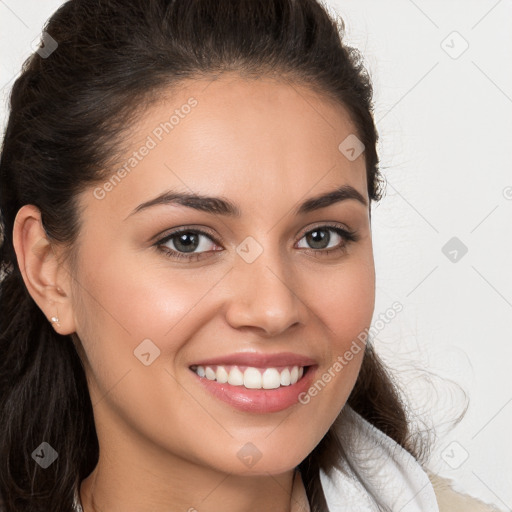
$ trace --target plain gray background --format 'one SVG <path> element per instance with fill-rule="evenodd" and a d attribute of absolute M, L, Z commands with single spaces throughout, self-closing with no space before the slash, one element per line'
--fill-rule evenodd
<path fill-rule="evenodd" d="M 376 328 L 375 345 L 388 364 L 395 370 L 415 409 L 436 427 L 437 437 L 430 464 L 431 469 L 454 480 L 456 487 L 508 511 L 512 508 L 511 436 L 512 410 L 511 364 L 512 360 L 512 160 L 512 69 L 509 63 L 512 47 L 512 2 L 508 0 L 451 1 L 375 0 L 332 0 L 326 3 L 331 11 L 340 13 L 346 22 L 348 42 L 362 51 L 374 82 L 381 169 L 387 180 L 386 195 L 371 213 L 377 276 L 377 300 L 373 324 Z M 6 103 L 10 89 L 24 59 L 32 52 L 31 43 L 40 36 L 43 23 L 62 2 L 57 0 L 0 0 L 0 115 L 3 130 L 6 118 Z M 377 320 L 397 300 L 404 306 L 403 311 L 383 327 Z M 452 430 L 448 422 L 465 406 L 461 386 L 471 401 L 465 418 Z"/>

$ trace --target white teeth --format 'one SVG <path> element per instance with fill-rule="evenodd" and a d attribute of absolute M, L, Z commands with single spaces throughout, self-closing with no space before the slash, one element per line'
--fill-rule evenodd
<path fill-rule="evenodd" d="M 228 379 L 228 383 L 235 386 L 242 386 L 244 383 L 244 377 L 242 373 L 237 367 L 233 367 L 229 373 Z"/>
<path fill-rule="evenodd" d="M 228 382 L 228 374 L 226 370 L 223 366 L 218 366 L 217 369 L 216 374 L 216 378 L 217 382 L 221 383 L 225 383 Z"/>
<path fill-rule="evenodd" d="M 205 370 L 205 374 L 207 379 L 211 380 L 215 380 L 216 376 L 216 374 L 211 367 L 206 367 Z"/>
<path fill-rule="evenodd" d="M 250 367 L 245 370 L 244 375 L 244 387 L 251 389 L 261 389 L 262 385 L 262 376 L 259 370 L 255 368 Z"/>
<path fill-rule="evenodd" d="M 276 389 L 282 386 L 287 386 L 295 384 L 304 375 L 304 367 L 295 366 L 286 368 L 279 372 L 276 368 L 268 368 L 264 370 L 252 367 L 247 367 L 243 373 L 238 366 L 232 366 L 228 369 L 224 366 L 220 365 L 216 367 L 202 366 L 196 366 L 195 371 L 199 377 L 205 377 L 209 380 L 215 380 L 220 383 L 228 383 L 234 386 L 243 386 L 249 389 Z"/>
<path fill-rule="evenodd" d="M 274 389 L 280 387 L 280 375 L 276 368 L 267 368 L 262 375 L 262 387 L 265 389 Z"/>
<path fill-rule="evenodd" d="M 280 377 L 280 382 L 282 386 L 287 386 L 291 384 L 291 378 L 290 371 L 287 369 L 286 369 L 282 371 Z"/>

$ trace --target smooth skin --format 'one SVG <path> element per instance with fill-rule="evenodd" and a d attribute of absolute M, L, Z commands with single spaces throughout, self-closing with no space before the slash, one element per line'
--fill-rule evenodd
<path fill-rule="evenodd" d="M 163 121 L 193 97 L 198 104 L 101 199 L 95 197 L 92 184 L 80 194 L 82 224 L 73 264 L 66 261 L 64 249 L 47 241 L 38 208 L 29 204 L 19 210 L 14 229 L 15 249 L 28 291 L 48 318 L 57 315 L 60 322 L 53 327 L 62 335 L 76 333 L 83 347 L 84 360 L 100 448 L 99 464 L 79 488 L 85 512 L 160 512 L 196 510 L 200 512 L 289 511 L 293 470 L 323 438 L 345 403 L 356 380 L 364 351 L 360 351 L 307 405 L 297 404 L 273 414 L 240 411 L 206 392 L 189 367 L 197 361 L 239 352 L 297 353 L 317 360 L 316 378 L 320 378 L 371 323 L 375 296 L 375 279 L 369 207 L 351 198 L 303 215 L 293 213 L 303 201 L 349 184 L 368 201 L 364 153 L 351 162 L 337 147 L 355 128 L 344 108 L 306 87 L 266 78 L 248 80 L 230 73 L 213 80 L 190 80 L 149 107 L 126 131 L 117 161 L 125 163 Z M 208 213 L 177 204 L 161 204 L 133 213 L 136 207 L 168 190 L 222 197 L 238 205 L 240 218 Z M 194 252 L 195 262 L 171 257 L 165 251 L 180 248 L 178 236 L 157 248 L 156 243 L 174 230 L 185 227 L 206 230 Z M 346 242 L 328 227 L 329 248 L 315 248 L 307 234 L 324 225 L 333 223 L 358 234 L 358 241 Z M 161 354 L 147 367 L 133 353 L 144 339 L 151 339 Z M 250 235 L 264 250 L 252 263 L 245 262 L 236 249 Z M 236 454 L 249 442 L 262 454 L 258 462 L 249 468 Z M 106 177 L 113 175 L 118 167 L 112 166 Z"/>

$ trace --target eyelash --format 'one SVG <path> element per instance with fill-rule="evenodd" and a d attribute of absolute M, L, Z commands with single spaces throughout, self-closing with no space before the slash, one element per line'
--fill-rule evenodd
<path fill-rule="evenodd" d="M 197 261 L 202 258 L 204 254 L 211 252 L 222 252 L 220 251 L 206 251 L 198 253 L 185 253 L 168 248 L 164 245 L 175 237 L 184 233 L 190 233 L 203 235 L 213 241 L 216 245 L 220 245 L 212 236 L 210 233 L 197 228 L 182 228 L 169 234 L 157 241 L 154 245 L 168 257 L 172 259 L 178 260 Z M 313 252 L 315 256 L 320 254 L 324 257 L 332 253 L 340 252 L 344 254 L 348 245 L 359 240 L 359 236 L 357 232 L 344 229 L 337 225 L 327 224 L 316 226 L 303 233 L 299 240 L 316 230 L 322 230 L 326 228 L 335 232 L 344 240 L 338 247 L 327 249 L 302 249 L 307 253 Z"/>

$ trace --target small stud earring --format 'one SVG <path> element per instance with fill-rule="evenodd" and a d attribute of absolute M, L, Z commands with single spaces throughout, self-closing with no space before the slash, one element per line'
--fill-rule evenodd
<path fill-rule="evenodd" d="M 52 324 L 54 323 L 58 325 L 60 325 L 59 320 L 59 318 L 55 316 L 51 317 L 51 319 Z"/>

